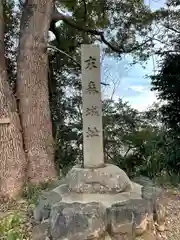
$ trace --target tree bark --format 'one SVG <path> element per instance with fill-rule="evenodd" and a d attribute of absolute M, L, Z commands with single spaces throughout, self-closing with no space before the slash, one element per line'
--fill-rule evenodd
<path fill-rule="evenodd" d="M 18 58 L 17 83 L 17 93 L 19 110 L 23 132 L 24 143 L 26 155 L 28 162 L 28 177 L 30 182 L 37 184 L 56 177 L 56 173 L 54 165 L 54 146 L 52 134 L 52 127 L 49 103 L 48 84 L 48 59 L 47 50 L 48 34 L 53 6 L 53 0 L 28 0 L 24 7 L 21 19 L 20 40 Z"/>
<path fill-rule="evenodd" d="M 5 59 L 4 36 L 4 20 L 3 16 L 4 14 L 3 7 L 3 3 L 4 2 L 0 1 L 0 196 L 3 197 L 14 198 L 20 193 L 25 182 L 26 170 L 26 161 L 23 147 L 23 143 L 21 129 L 20 125 L 19 116 L 17 112 L 17 108 L 16 101 L 9 87 L 8 80 Z"/>

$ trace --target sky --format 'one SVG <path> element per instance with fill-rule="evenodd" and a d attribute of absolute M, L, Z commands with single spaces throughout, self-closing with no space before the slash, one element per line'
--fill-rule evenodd
<path fill-rule="evenodd" d="M 154 70 L 153 59 L 151 58 L 146 65 L 145 69 L 139 64 L 131 66 L 129 65 L 130 59 L 126 58 L 127 59 L 119 60 L 115 60 L 111 58 L 105 58 L 103 62 L 102 78 L 105 83 L 107 78 L 110 83 L 110 86 L 107 86 L 103 94 L 104 97 L 113 96 L 113 100 L 114 99 L 122 98 L 124 101 L 128 101 L 131 106 L 141 111 L 146 109 L 152 105 L 153 103 L 157 101 L 156 94 L 150 90 L 151 88 L 150 78 L 146 76 L 153 74 Z M 154 10 L 164 6 L 165 0 L 145 0 L 145 3 L 149 5 L 150 2 L 150 7 Z M 112 90 L 115 88 L 115 91 Z"/>
<path fill-rule="evenodd" d="M 111 97 L 115 100 L 118 100 L 120 98 L 127 102 L 134 108 L 142 111 L 150 107 L 153 103 L 157 102 L 156 93 L 151 90 L 151 80 L 146 76 L 153 74 L 154 70 L 156 69 L 156 65 L 152 64 L 154 59 L 154 64 L 156 59 L 151 58 L 147 63 L 145 68 L 138 64 L 131 66 L 129 65 L 132 60 L 129 56 L 122 60 L 116 60 L 112 58 L 105 57 L 102 63 L 101 72 L 101 76 L 102 82 L 106 82 L 110 84 L 109 86 L 103 87 L 103 98 L 107 98 Z M 164 6 L 165 0 L 144 0 L 145 4 L 151 7 L 152 10 L 156 10 Z"/>

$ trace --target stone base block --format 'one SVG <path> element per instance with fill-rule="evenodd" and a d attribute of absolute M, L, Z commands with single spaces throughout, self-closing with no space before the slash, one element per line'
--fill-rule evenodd
<path fill-rule="evenodd" d="M 72 192 L 81 193 L 114 193 L 127 192 L 132 190 L 132 183 L 127 175 L 123 170 L 118 167 L 114 165 L 109 164 L 102 168 L 90 169 L 85 168 L 73 167 L 67 175 L 66 177 L 66 181 L 69 186 L 69 190 Z"/>
<path fill-rule="evenodd" d="M 162 189 L 146 184 L 142 186 L 137 183 L 131 182 L 132 191 L 119 193 L 108 193 L 104 194 L 100 193 L 80 193 L 70 192 L 68 183 L 62 182 L 65 183 L 48 193 L 44 193 L 40 196 L 39 201 L 34 211 L 34 218 L 36 225 L 34 228 L 32 239 L 41 240 L 47 239 L 56 240 L 131 240 L 136 239 L 153 240 L 154 226 L 163 224 L 165 219 L 165 208 L 160 204 L 159 199 L 162 195 Z M 46 233 L 46 238 L 44 237 Z"/>

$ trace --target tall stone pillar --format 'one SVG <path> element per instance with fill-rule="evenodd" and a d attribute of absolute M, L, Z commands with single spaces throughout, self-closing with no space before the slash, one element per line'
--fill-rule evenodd
<path fill-rule="evenodd" d="M 81 55 L 82 77 L 82 90 L 83 112 L 83 139 L 84 161 L 84 168 L 98 168 L 104 166 L 103 141 L 102 115 L 101 87 L 100 82 L 101 82 L 100 71 L 101 73 L 100 64 L 100 50 L 99 46 L 93 45 L 85 44 L 81 46 Z"/>

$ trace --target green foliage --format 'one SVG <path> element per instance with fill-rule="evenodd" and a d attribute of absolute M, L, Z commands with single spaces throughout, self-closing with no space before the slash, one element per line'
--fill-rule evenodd
<path fill-rule="evenodd" d="M 158 98 L 166 103 L 162 105 L 161 110 L 163 117 L 164 122 L 172 129 L 177 133 L 179 134 L 180 132 L 180 83 L 179 85 L 180 79 L 180 73 L 179 69 L 180 65 L 180 56 L 178 55 L 167 55 L 165 59 L 162 64 L 161 68 L 158 74 L 154 76 L 152 76 L 152 86 L 153 84 L 152 90 L 154 90 L 158 92 Z"/>
<path fill-rule="evenodd" d="M 148 114 L 148 118 L 152 112 L 152 109 L 145 113 L 140 113 L 121 101 L 120 99 L 119 102 L 113 103 L 115 102 L 111 101 L 111 111 L 110 106 L 106 114 L 106 118 L 108 118 L 108 123 L 106 119 L 106 126 L 104 126 L 104 132 L 105 150 L 108 162 L 112 162 L 116 164 L 127 172 L 129 176 L 133 176 L 137 174 L 143 174 L 147 176 L 152 177 L 161 172 L 164 168 L 164 158 L 162 148 L 164 145 L 163 140 L 163 136 L 165 133 L 162 129 L 152 125 L 150 120 L 146 118 Z"/>
<path fill-rule="evenodd" d="M 28 239 L 27 237 L 26 239 L 27 233 L 26 231 L 25 231 L 23 223 L 24 223 L 25 219 L 21 214 L 17 212 L 13 212 L 12 214 L 8 214 L 3 218 L 1 219 L 0 224 L 0 238 L 6 240 L 21 240 Z"/>
<path fill-rule="evenodd" d="M 31 207 L 35 206 L 37 202 L 38 198 L 40 194 L 43 190 L 48 190 L 51 186 L 53 182 L 51 181 L 47 182 L 45 182 L 40 184 L 40 185 L 31 184 L 27 184 L 24 188 L 23 190 L 22 197 L 23 198 L 26 200 Z"/>
<path fill-rule="evenodd" d="M 167 127 L 166 139 L 165 140 L 169 143 L 164 142 L 165 147 L 164 149 L 164 153 L 166 157 L 166 168 L 169 174 L 172 174 L 172 172 L 179 174 L 180 168 L 180 150 L 179 152 L 180 142 L 179 138 L 180 134 L 180 113 L 179 115 L 180 107 L 180 86 L 179 82 L 180 78 L 180 73 L 179 69 L 180 65 L 180 56 L 176 54 L 168 54 L 162 63 L 161 68 L 156 76 L 152 76 L 152 86 L 153 84 L 152 90 L 155 90 L 158 94 L 159 99 L 164 102 L 163 103 L 159 110 L 161 112 L 163 121 Z"/>
<path fill-rule="evenodd" d="M 22 195 L 22 197 L 27 200 L 27 201 L 32 207 L 37 203 L 38 197 L 40 194 L 42 190 L 41 186 L 34 185 L 30 184 L 29 183 L 26 187 L 25 185 Z"/>

